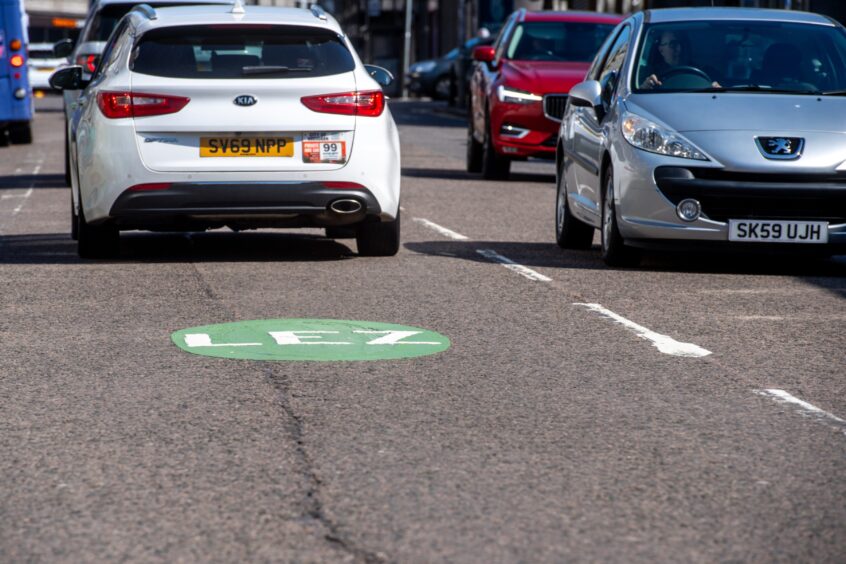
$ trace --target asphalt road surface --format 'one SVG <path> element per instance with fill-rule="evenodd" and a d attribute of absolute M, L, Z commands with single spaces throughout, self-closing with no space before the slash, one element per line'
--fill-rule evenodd
<path fill-rule="evenodd" d="M 119 260 L 80 260 L 69 234 L 69 191 L 62 183 L 62 120 L 58 96 L 38 100 L 34 145 L 0 148 L 0 561 L 559 562 L 843 562 L 846 551 L 846 257 L 812 261 L 671 255 L 653 256 L 638 269 L 607 269 L 595 250 L 564 252 L 554 244 L 554 172 L 550 163 L 519 163 L 510 182 L 490 182 L 464 172 L 465 122 L 439 104 L 392 102 L 403 143 L 403 246 L 395 258 L 358 258 L 354 240 L 328 240 L 320 230 L 217 231 L 201 234 L 124 233 Z M 361 320 L 408 325 L 438 332 L 452 341 L 446 352 L 411 359 L 359 362 L 268 362 L 214 358 L 185 353 L 170 340 L 176 330 L 215 323 L 282 318 Z"/>

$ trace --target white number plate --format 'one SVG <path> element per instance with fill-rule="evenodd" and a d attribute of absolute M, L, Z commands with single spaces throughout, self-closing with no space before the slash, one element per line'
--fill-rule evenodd
<path fill-rule="evenodd" d="M 764 220 L 729 220 L 729 241 L 751 242 L 814 243 L 823 244 L 828 242 L 828 223 L 823 221 L 786 221 Z"/>

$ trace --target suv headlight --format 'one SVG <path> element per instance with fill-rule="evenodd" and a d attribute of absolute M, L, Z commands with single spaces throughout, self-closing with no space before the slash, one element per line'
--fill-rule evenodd
<path fill-rule="evenodd" d="M 529 104 L 540 101 L 544 98 L 543 97 L 530 92 L 504 86 L 500 84 L 497 88 L 497 96 L 500 101 L 505 103 L 524 104 Z"/>
<path fill-rule="evenodd" d="M 701 150 L 692 143 L 673 130 L 659 125 L 635 114 L 626 112 L 623 117 L 621 128 L 624 138 L 632 145 L 637 148 L 654 153 L 682 158 L 706 161 L 710 159 Z"/>

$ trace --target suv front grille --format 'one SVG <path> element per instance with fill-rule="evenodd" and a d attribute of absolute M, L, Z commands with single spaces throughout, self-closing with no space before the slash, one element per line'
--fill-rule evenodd
<path fill-rule="evenodd" d="M 566 106 L 568 96 L 565 94 L 546 94 L 543 99 L 544 115 L 548 118 L 557 122 L 561 122 L 563 118 Z"/>

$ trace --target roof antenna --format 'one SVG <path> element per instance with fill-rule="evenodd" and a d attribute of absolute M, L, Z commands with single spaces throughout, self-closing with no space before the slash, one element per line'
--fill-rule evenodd
<path fill-rule="evenodd" d="M 245 9 L 242 0 L 235 0 L 232 9 L 229 13 L 236 14 L 241 14 L 241 15 L 245 14 Z"/>

